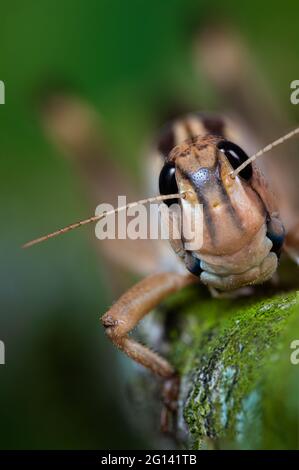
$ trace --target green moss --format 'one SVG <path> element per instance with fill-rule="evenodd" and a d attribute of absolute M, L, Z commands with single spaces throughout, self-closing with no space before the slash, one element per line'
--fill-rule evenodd
<path fill-rule="evenodd" d="M 286 413 L 291 418 L 299 415 L 298 398 L 298 382 L 299 366 L 295 375 L 296 367 L 290 364 L 290 340 L 299 339 L 298 300 L 296 293 L 283 294 L 261 300 L 218 300 L 204 299 L 201 303 L 190 288 L 179 297 L 171 300 L 176 305 L 180 305 L 185 315 L 180 317 L 179 326 L 172 329 L 170 335 L 172 339 L 171 358 L 182 374 L 180 423 L 186 423 L 188 436 L 192 439 L 194 448 L 210 447 L 271 448 L 296 446 L 295 430 L 298 423 L 287 422 L 288 429 L 280 429 L 275 417 L 279 416 L 281 424 Z M 290 404 L 283 417 L 281 411 L 281 401 Z M 276 374 L 279 369 L 279 380 Z"/>

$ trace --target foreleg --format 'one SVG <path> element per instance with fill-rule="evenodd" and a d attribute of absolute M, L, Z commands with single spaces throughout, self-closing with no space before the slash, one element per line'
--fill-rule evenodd
<path fill-rule="evenodd" d="M 131 358 L 161 377 L 168 378 L 172 377 L 175 373 L 173 366 L 166 360 L 145 346 L 130 338 L 128 335 L 141 319 L 169 295 L 196 281 L 195 276 L 188 274 L 184 275 L 173 273 L 159 273 L 147 277 L 128 290 L 105 314 L 102 318 L 102 322 L 105 328 L 108 336 L 114 344 Z"/>

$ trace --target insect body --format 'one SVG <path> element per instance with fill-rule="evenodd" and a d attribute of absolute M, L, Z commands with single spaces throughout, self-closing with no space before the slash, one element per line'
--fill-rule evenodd
<path fill-rule="evenodd" d="M 210 288 L 212 293 L 231 292 L 245 286 L 261 283 L 271 278 L 277 269 L 280 253 L 283 248 L 297 260 L 298 246 L 297 225 L 287 235 L 285 243 L 285 232 L 274 197 L 253 158 L 249 160 L 247 155 L 243 149 L 241 140 L 227 121 L 220 117 L 195 114 L 177 121 L 165 128 L 160 137 L 155 154 L 156 162 L 155 168 L 159 167 L 159 186 L 161 195 L 144 201 L 162 200 L 169 205 L 173 202 L 179 202 L 183 211 L 190 215 L 197 205 L 201 204 L 203 208 L 203 243 L 198 250 L 188 250 L 184 239 L 169 238 L 172 248 L 177 257 L 174 269 L 163 271 L 158 268 L 157 272 L 146 277 L 126 292 L 102 317 L 102 322 L 108 336 L 116 346 L 134 360 L 177 387 L 176 372 L 170 363 L 158 354 L 131 338 L 129 334 L 142 318 L 172 293 L 190 284 L 201 282 Z M 27 246 L 106 216 L 102 214 L 70 226 L 28 243 Z M 166 405 L 172 409 L 174 401 L 173 387 L 168 387 L 165 397 Z M 170 213 L 175 223 L 179 226 L 180 222 L 170 205 Z M 284 138 L 266 147 L 259 155 L 285 140 Z M 285 138 L 293 136 L 299 130 L 295 130 Z"/>
<path fill-rule="evenodd" d="M 184 210 L 192 211 L 192 207 L 199 203 L 203 205 L 203 244 L 199 250 L 189 251 L 185 249 L 184 240 L 169 239 L 174 251 L 185 267 L 185 272 L 158 273 L 147 277 L 122 296 L 102 318 L 107 334 L 118 347 L 135 360 L 163 377 L 172 377 L 175 372 L 169 363 L 145 347 L 130 339 L 127 335 L 141 318 L 170 294 L 191 283 L 201 282 L 208 286 L 214 294 L 220 291 L 233 291 L 241 287 L 262 283 L 271 278 L 276 271 L 281 250 L 284 243 L 285 233 L 274 197 L 256 164 L 251 161 L 237 176 L 232 175 L 248 158 L 244 150 L 238 145 L 229 140 L 232 133 L 224 119 L 213 116 L 192 115 L 176 122 L 162 133 L 158 146 L 160 152 L 161 166 L 159 185 L 161 195 L 184 195 L 178 200 Z"/>
<path fill-rule="evenodd" d="M 272 251 L 273 245 L 271 237 L 283 238 L 283 226 L 272 207 L 270 213 L 267 207 L 267 198 L 263 198 L 266 190 L 261 181 L 261 176 L 256 167 L 249 165 L 243 174 L 234 179 L 231 178 L 231 171 L 248 158 L 245 153 L 239 146 L 220 137 L 209 135 L 199 136 L 175 148 L 168 156 L 160 180 L 161 189 L 164 195 L 169 184 L 173 193 L 177 183 L 179 192 L 186 192 L 186 197 L 180 201 L 183 207 L 200 203 L 203 207 L 203 244 L 199 251 L 187 252 L 182 240 L 178 251 L 188 270 L 199 277 L 202 282 L 208 286 L 225 291 L 234 289 L 250 284 L 260 283 L 270 278 L 277 268 L 277 254 Z M 270 239 L 267 235 L 268 227 L 274 226 L 276 233 L 271 229 Z M 167 172 L 172 174 L 173 182 L 169 183 Z"/>

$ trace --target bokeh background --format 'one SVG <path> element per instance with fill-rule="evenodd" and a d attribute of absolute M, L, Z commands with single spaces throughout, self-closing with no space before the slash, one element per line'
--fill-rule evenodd
<path fill-rule="evenodd" d="M 129 360 L 121 356 L 106 339 L 98 320 L 113 300 L 113 290 L 107 278 L 104 265 L 95 257 L 91 241 L 93 229 L 82 229 L 28 251 L 22 251 L 19 246 L 28 239 L 89 215 L 90 209 L 78 175 L 71 163 L 48 140 L 43 130 L 37 104 L 39 93 L 51 83 L 61 83 L 95 106 L 101 117 L 102 125 L 118 164 L 137 178 L 142 169 L 141 153 L 145 142 L 156 132 L 170 109 L 215 109 L 221 106 L 221 100 L 193 62 L 192 44 L 197 34 L 212 23 L 227 23 L 243 38 L 255 60 L 261 74 L 269 84 L 268 93 L 281 103 L 290 120 L 299 122 L 299 107 L 290 104 L 290 81 L 299 78 L 298 1 L 282 3 L 252 1 L 144 0 L 48 0 L 6 1 L 0 0 L 0 78 L 6 84 L 6 104 L 0 107 L 0 139 L 1 177 L 0 285 L 1 297 L 0 338 L 6 345 L 6 366 L 0 366 L 0 445 L 1 449 L 82 448 L 150 448 L 153 444 L 146 431 L 146 426 L 127 405 L 128 382 L 134 370 Z"/>

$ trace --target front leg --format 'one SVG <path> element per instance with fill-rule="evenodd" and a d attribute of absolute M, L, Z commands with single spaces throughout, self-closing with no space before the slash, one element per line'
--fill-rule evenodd
<path fill-rule="evenodd" d="M 147 277 L 128 290 L 102 317 L 102 322 L 105 328 L 108 336 L 114 344 L 131 358 L 140 364 L 149 369 L 154 373 L 164 378 L 170 378 L 175 375 L 175 371 L 172 365 L 166 360 L 153 351 L 132 339 L 128 335 L 142 318 L 172 293 L 176 292 L 188 285 L 197 281 L 195 277 L 189 274 L 163 273 L 158 273 Z"/>

